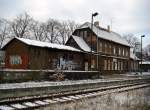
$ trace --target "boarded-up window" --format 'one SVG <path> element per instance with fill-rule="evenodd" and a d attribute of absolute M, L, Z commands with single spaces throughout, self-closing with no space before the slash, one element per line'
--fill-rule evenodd
<path fill-rule="evenodd" d="M 10 56 L 10 64 L 13 65 L 18 65 L 22 64 L 22 61 L 21 56 L 17 55 L 13 55 L 15 56 Z"/>

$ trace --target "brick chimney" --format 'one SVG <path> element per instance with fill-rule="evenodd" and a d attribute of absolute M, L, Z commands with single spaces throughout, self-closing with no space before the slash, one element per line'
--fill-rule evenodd
<path fill-rule="evenodd" d="M 99 27 L 99 21 L 95 21 L 94 24 L 94 26 Z"/>
<path fill-rule="evenodd" d="M 108 25 L 107 28 L 108 32 L 111 32 L 110 25 Z"/>

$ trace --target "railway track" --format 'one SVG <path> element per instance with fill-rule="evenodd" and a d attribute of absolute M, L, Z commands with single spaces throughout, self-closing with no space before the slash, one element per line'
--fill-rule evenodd
<path fill-rule="evenodd" d="M 22 97 L 17 98 L 13 98 L 7 99 L 0 101 L 0 110 L 8 110 L 19 109 L 24 110 L 33 109 L 37 109 L 41 107 L 45 107 L 50 105 L 53 104 L 63 103 L 68 102 L 82 100 L 84 98 L 90 98 L 95 97 L 101 95 L 107 94 L 115 92 L 121 92 L 136 89 L 140 88 L 149 87 L 150 85 L 149 81 L 146 79 L 145 83 L 143 78 L 143 81 L 136 81 L 131 83 L 130 81 L 127 83 L 122 83 L 115 85 L 113 84 L 109 86 L 107 86 L 96 88 L 92 88 L 92 87 L 88 89 L 77 90 L 71 91 L 66 91 L 61 93 L 47 94 L 40 96 Z"/>

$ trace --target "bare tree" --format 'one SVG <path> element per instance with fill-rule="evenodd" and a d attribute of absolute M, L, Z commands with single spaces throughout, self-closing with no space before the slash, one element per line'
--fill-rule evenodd
<path fill-rule="evenodd" d="M 34 39 L 41 41 L 45 41 L 46 40 L 45 33 L 46 29 L 45 31 L 45 24 L 37 21 L 33 21 L 33 22 L 31 26 L 31 33 L 33 33 L 34 37 Z"/>
<path fill-rule="evenodd" d="M 78 24 L 77 24 L 73 21 L 68 21 L 70 20 L 61 22 L 61 24 L 58 30 L 59 31 L 60 39 L 61 43 L 64 44 L 65 44 L 67 40 L 74 31 L 78 26 Z"/>
<path fill-rule="evenodd" d="M 60 35 L 60 40 L 62 44 L 65 44 L 67 39 L 68 39 L 68 31 L 69 31 L 68 27 L 67 22 L 62 22 L 58 30 Z"/>
<path fill-rule="evenodd" d="M 46 22 L 45 27 L 45 36 L 48 41 L 52 43 L 60 43 L 58 38 L 59 34 L 59 31 L 58 30 L 60 25 L 59 21 L 52 19 L 50 19 Z"/>
<path fill-rule="evenodd" d="M 132 34 L 130 33 L 123 36 L 123 38 L 125 38 L 131 47 L 135 48 L 136 47 L 136 43 L 139 42 L 139 39 Z"/>
<path fill-rule="evenodd" d="M 2 47 L 5 42 L 9 37 L 9 25 L 8 21 L 4 19 L 0 19 L 0 48 L 2 48 Z"/>
<path fill-rule="evenodd" d="M 35 20 L 31 18 L 29 14 L 25 12 L 26 13 L 21 14 L 14 19 L 14 20 L 9 22 L 11 29 L 11 36 L 14 36 L 22 38 L 28 38 L 35 39 L 41 41 L 47 41 L 52 43 L 56 43 L 65 44 L 67 40 L 74 31 L 79 25 L 77 24 L 73 21 L 61 21 L 53 19 L 49 19 L 47 22 L 43 23 Z M 2 36 L 1 34 L 0 36 Z"/>
<path fill-rule="evenodd" d="M 67 31 L 68 39 L 72 33 L 73 33 L 75 29 L 79 27 L 79 24 L 75 23 L 75 21 L 72 21 L 68 20 L 67 23 L 68 29 L 68 33 Z"/>
<path fill-rule="evenodd" d="M 17 18 L 12 21 L 11 24 L 13 34 L 17 37 L 21 37 L 20 38 L 29 36 L 30 32 L 29 33 L 30 28 L 30 24 L 32 20 L 32 19 L 26 12 L 22 14 L 21 13 L 18 17 L 17 15 Z"/>

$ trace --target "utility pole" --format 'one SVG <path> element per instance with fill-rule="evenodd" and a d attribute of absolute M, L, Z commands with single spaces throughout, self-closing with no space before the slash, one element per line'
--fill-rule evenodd
<path fill-rule="evenodd" d="M 142 51 L 142 38 L 146 36 L 144 35 L 142 35 L 141 38 L 141 75 L 142 73 L 142 62 L 143 58 Z"/>
<path fill-rule="evenodd" d="M 92 42 L 93 30 L 93 18 L 99 14 L 96 12 L 92 14 L 91 23 L 91 32 L 92 30 L 91 35 L 91 50 L 90 61 L 91 59 L 90 64 L 90 68 L 92 71 L 92 46 L 93 48 Z"/>

